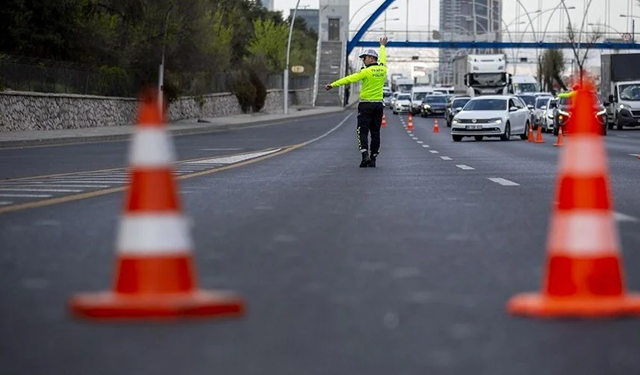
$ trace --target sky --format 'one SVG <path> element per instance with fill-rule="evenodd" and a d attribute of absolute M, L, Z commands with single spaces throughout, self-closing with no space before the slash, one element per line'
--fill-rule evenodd
<path fill-rule="evenodd" d="M 637 0 L 564 0 L 568 7 L 574 6 L 576 10 L 570 10 L 571 22 L 579 27 L 583 20 L 588 3 L 592 2 L 586 15 L 585 27 L 589 29 L 594 27 L 586 25 L 590 23 L 603 24 L 597 28 L 607 33 L 612 33 L 606 36 L 619 38 L 618 33 L 624 33 L 631 32 L 631 18 L 622 18 L 619 14 L 626 14 L 636 16 L 639 22 L 636 28 L 636 35 L 640 35 L 640 6 Z M 437 30 L 439 26 L 439 10 L 440 0 L 397 0 L 390 7 L 398 6 L 398 9 L 387 11 L 387 30 L 398 30 L 404 41 L 405 31 L 428 31 L 430 22 L 432 30 Z M 523 8 L 519 5 L 517 0 L 503 0 L 503 24 L 513 23 L 509 28 L 511 34 L 527 31 L 531 36 L 531 30 Z M 350 30 L 354 31 L 382 4 L 384 0 L 350 0 Z M 531 14 L 535 31 L 544 30 L 545 26 L 549 25 L 547 35 L 563 31 L 562 21 L 566 27 L 566 18 L 562 12 L 555 12 L 552 19 L 548 19 L 552 12 L 548 11 L 535 18 L 537 14 Z M 555 8 L 560 2 L 559 0 L 519 0 L 529 14 L 539 10 L 546 10 Z M 295 7 L 297 0 L 274 0 L 275 9 L 282 11 L 286 18 L 289 14 L 289 10 Z M 319 5 L 319 0 L 300 0 L 300 8 L 318 9 Z M 600 64 L 599 59 L 599 53 L 594 52 L 590 53 L 586 65 L 596 66 Z M 535 50 L 511 51 L 514 56 L 523 57 L 535 57 Z M 398 55 L 413 54 L 405 48 L 397 51 L 388 51 Z M 422 51 L 428 56 L 437 56 L 436 50 Z M 519 17 L 527 23 L 517 22 L 511 23 Z M 567 50 L 564 57 L 571 57 L 571 51 Z M 383 20 L 382 15 L 377 20 Z M 429 16 L 429 3 L 431 11 Z"/>
<path fill-rule="evenodd" d="M 431 19 L 432 28 L 437 30 L 439 18 L 439 8 L 440 0 L 398 0 L 391 6 L 398 6 L 398 9 L 388 12 L 388 18 L 400 18 L 400 21 L 388 22 L 388 29 L 405 30 L 407 22 L 407 6 L 409 11 L 409 17 L 408 22 L 410 30 L 427 30 L 427 19 Z M 587 22 L 598 23 L 605 23 L 621 32 L 631 32 L 630 18 L 621 18 L 619 14 L 628 14 L 640 16 L 640 8 L 635 0 L 592 0 L 587 17 Z M 350 0 L 350 16 L 353 18 L 349 29 L 354 29 L 384 1 L 382 0 Z M 516 18 L 516 13 L 525 14 L 516 0 L 503 0 L 503 18 L 507 24 Z M 544 10 L 555 7 L 560 0 L 520 0 L 529 13 L 539 9 Z M 575 6 L 576 10 L 571 11 L 572 21 L 576 23 L 581 23 L 588 0 L 565 0 L 568 7 Z M 289 9 L 294 8 L 298 0 L 274 0 L 276 10 L 283 11 L 285 18 L 289 13 Z M 318 8 L 319 0 L 300 0 L 300 7 Z M 539 21 L 546 23 L 551 12 L 548 12 L 533 22 L 536 27 Z M 554 25 L 560 25 L 554 22 L 557 17 L 557 11 L 552 20 L 550 30 Z M 431 3 L 431 16 L 427 16 L 429 3 Z M 606 13 L 610 13 L 608 19 L 604 19 Z"/>

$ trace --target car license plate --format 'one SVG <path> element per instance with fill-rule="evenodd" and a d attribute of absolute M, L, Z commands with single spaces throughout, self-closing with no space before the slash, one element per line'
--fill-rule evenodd
<path fill-rule="evenodd" d="M 468 125 L 467 124 L 466 129 L 472 130 L 475 130 L 482 129 L 482 125 Z"/>

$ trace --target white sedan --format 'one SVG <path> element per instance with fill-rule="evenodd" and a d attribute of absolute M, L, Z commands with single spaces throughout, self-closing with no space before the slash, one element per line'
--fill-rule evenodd
<path fill-rule="evenodd" d="M 522 140 L 526 140 L 528 136 L 530 121 L 530 111 L 516 96 L 503 96 L 493 95 L 491 96 L 483 96 L 472 98 L 453 119 L 451 131 L 453 142 L 460 142 L 464 136 L 473 136 L 477 141 L 481 141 L 485 137 L 500 137 L 501 140 L 506 141 L 510 139 L 512 135 L 519 135 Z"/>

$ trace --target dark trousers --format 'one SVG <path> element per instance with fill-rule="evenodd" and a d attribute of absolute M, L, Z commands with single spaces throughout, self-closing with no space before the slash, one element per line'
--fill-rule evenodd
<path fill-rule="evenodd" d="M 358 106 L 357 131 L 358 145 L 360 152 L 363 152 L 369 150 L 373 156 L 379 154 L 380 144 L 380 132 L 384 107 L 382 102 L 360 102 Z M 368 134 L 371 133 L 371 142 L 369 147 Z"/>

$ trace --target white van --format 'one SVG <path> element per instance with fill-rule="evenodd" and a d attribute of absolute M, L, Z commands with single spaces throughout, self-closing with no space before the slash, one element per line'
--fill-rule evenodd
<path fill-rule="evenodd" d="M 434 93 L 434 88 L 429 86 L 415 86 L 411 91 L 411 111 L 412 115 L 414 115 L 421 112 L 421 108 L 422 102 L 425 97 Z"/>
<path fill-rule="evenodd" d="M 512 75 L 511 78 L 511 82 L 510 93 L 517 95 L 527 93 L 536 93 L 540 92 L 539 84 L 534 76 L 530 75 Z"/>

